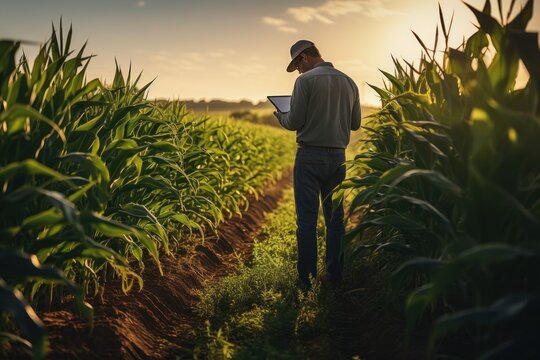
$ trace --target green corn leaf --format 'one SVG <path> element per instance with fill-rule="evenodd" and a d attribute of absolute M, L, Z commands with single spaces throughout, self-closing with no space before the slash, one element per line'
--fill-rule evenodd
<path fill-rule="evenodd" d="M 338 189 L 340 188 L 336 189 L 328 196 L 331 196 L 332 206 L 332 207 L 334 211 L 342 204 L 343 204 L 343 201 L 345 193 L 344 189 Z"/>
<path fill-rule="evenodd" d="M 116 139 L 118 140 L 114 140 L 103 150 L 103 154 L 104 153 L 114 150 L 135 150 L 139 147 L 136 141 L 132 139 Z"/>
<path fill-rule="evenodd" d="M 443 33 L 444 36 L 447 43 L 448 36 L 448 33 L 446 27 L 440 3 L 438 5 L 439 14 L 439 18 Z"/>
<path fill-rule="evenodd" d="M 444 266 L 445 262 L 437 259 L 429 258 L 415 258 L 404 263 L 396 270 L 392 274 L 393 277 L 402 276 L 408 274 L 412 272 L 416 272 L 433 273 L 439 270 Z"/>
<path fill-rule="evenodd" d="M 469 266 L 482 266 L 524 258 L 532 256 L 533 253 L 525 249 L 501 243 L 491 243 L 476 246 L 460 254 L 453 259 L 449 264 L 455 264 L 456 267 Z"/>
<path fill-rule="evenodd" d="M 379 70 L 384 76 L 390 80 L 390 81 L 396 88 L 400 93 L 406 91 L 405 87 L 401 80 L 394 76 L 384 71 L 379 69 Z"/>
<path fill-rule="evenodd" d="M 443 316 L 436 321 L 434 329 L 432 333 L 432 342 L 437 339 L 448 335 L 466 327 L 469 328 L 476 325 L 494 325 L 509 321 L 514 319 L 522 313 L 526 308 L 530 300 L 530 296 L 525 293 L 515 293 L 498 300 L 490 306 L 474 308 L 461 311 L 456 313 Z"/>
<path fill-rule="evenodd" d="M 467 40 L 465 49 L 465 53 L 471 55 L 475 58 L 479 58 L 483 53 L 484 49 L 488 47 L 489 43 L 486 33 L 481 29 L 476 32 Z"/>
<path fill-rule="evenodd" d="M 25 279 L 44 280 L 60 283 L 74 285 L 74 284 L 64 277 L 62 273 L 57 269 L 50 266 L 42 266 L 35 255 L 30 255 L 7 252 L 2 252 L 0 255 L 0 277 L 12 281 L 21 282 Z"/>
<path fill-rule="evenodd" d="M 178 149 L 175 145 L 169 142 L 165 141 L 159 141 L 148 145 L 150 148 L 162 152 L 174 153 L 179 150 Z"/>
<path fill-rule="evenodd" d="M 44 359 L 47 352 L 47 347 L 46 330 L 44 325 L 30 305 L 28 303 L 19 290 L 11 289 L 4 280 L 0 278 L 0 311 L 11 313 L 17 325 L 28 339 L 32 350 L 32 354 L 35 359 Z"/>
<path fill-rule="evenodd" d="M 491 0 L 486 0 L 483 7 L 482 12 L 486 14 L 487 15 L 491 15 Z"/>
<path fill-rule="evenodd" d="M 433 302 L 436 297 L 432 284 L 427 284 L 420 287 L 411 292 L 408 297 L 406 303 L 406 312 L 407 328 L 407 332 L 410 333 L 414 327 L 423 315 L 429 305 Z"/>
<path fill-rule="evenodd" d="M 120 237 L 124 235 L 133 234 L 135 229 L 127 225 L 117 222 L 93 212 L 85 212 L 81 214 L 81 220 L 86 223 L 91 223 L 97 231 L 106 236 L 115 237 Z"/>
<path fill-rule="evenodd" d="M 411 165 L 405 164 L 400 164 L 386 171 L 381 175 L 376 187 L 379 188 L 384 184 L 388 184 L 394 182 L 395 180 L 400 178 L 404 174 L 413 169 L 414 169 Z"/>
<path fill-rule="evenodd" d="M 150 254 L 154 259 L 159 270 L 161 275 L 163 275 L 163 272 L 159 258 L 159 252 L 157 247 L 157 243 L 149 236 L 145 233 L 141 231 L 135 230 L 134 233 L 137 238 L 144 247 L 148 250 Z"/>
<path fill-rule="evenodd" d="M 530 79 L 535 83 L 537 89 L 540 89 L 540 60 L 540 50 L 538 44 L 538 33 L 518 31 L 509 31 L 509 35 L 512 43 L 516 48 L 522 61 L 530 75 Z"/>
<path fill-rule="evenodd" d="M 368 84 L 372 89 L 374 89 L 381 99 L 382 100 L 389 100 L 392 95 L 391 93 L 374 85 Z"/>
<path fill-rule="evenodd" d="M 406 121 L 401 123 L 401 125 L 406 126 L 412 125 L 412 126 L 424 128 L 430 128 L 440 130 L 447 131 L 451 130 L 449 129 L 451 128 L 443 124 L 432 121 Z M 448 135 L 447 138 L 449 138 Z"/>
<path fill-rule="evenodd" d="M 412 254 L 412 250 L 410 245 L 399 242 L 391 241 L 384 243 L 380 244 L 362 245 L 358 246 L 359 248 L 368 249 L 373 249 L 373 252 L 378 252 L 382 250 L 394 252 L 408 255 Z"/>
<path fill-rule="evenodd" d="M 91 131 L 97 126 L 102 126 L 104 121 L 105 117 L 108 113 L 104 112 L 102 114 L 98 115 L 79 126 L 72 131 L 77 132 L 82 132 Z"/>
<path fill-rule="evenodd" d="M 35 215 L 30 216 L 24 219 L 22 223 L 22 229 L 28 230 L 29 229 L 41 228 L 46 226 L 51 227 L 59 223 L 63 220 L 63 216 L 61 212 L 57 209 L 52 209 L 46 210 L 42 212 Z"/>
<path fill-rule="evenodd" d="M 403 99 L 412 101 L 426 106 L 431 104 L 431 101 L 428 95 L 424 94 L 417 93 L 413 91 L 406 91 L 404 92 L 399 94 L 391 98 L 390 100 L 394 101 L 395 100 L 403 100 Z"/>
<path fill-rule="evenodd" d="M 388 215 L 376 217 L 372 219 L 362 221 L 358 229 L 365 229 L 369 227 L 376 226 L 391 226 L 399 229 L 403 231 L 421 231 L 427 229 L 421 224 L 414 219 L 410 217 L 405 216 L 395 214 L 397 215 Z"/>
<path fill-rule="evenodd" d="M 73 152 L 59 157 L 64 160 L 80 164 L 87 172 L 95 176 L 96 179 L 101 179 L 102 181 L 109 182 L 110 178 L 109 171 L 106 165 L 103 161 L 98 155 L 90 153 L 78 152 Z"/>
<path fill-rule="evenodd" d="M 460 77 L 461 81 L 465 84 L 473 78 L 474 78 L 473 71 L 470 58 L 465 52 L 450 48 L 448 53 L 448 57 L 449 61 L 450 71 Z"/>
<path fill-rule="evenodd" d="M 464 192 L 461 188 L 446 177 L 442 174 L 438 172 L 433 170 L 417 169 L 408 170 L 396 179 L 390 184 L 391 187 L 395 187 L 402 182 L 413 178 L 415 177 L 419 177 L 426 180 L 441 190 L 447 192 L 451 193 L 459 197 Z"/>
<path fill-rule="evenodd" d="M 417 206 L 421 208 L 427 212 L 433 215 L 440 220 L 445 226 L 447 230 L 452 233 L 453 232 L 451 223 L 449 219 L 443 214 L 432 204 L 422 199 L 416 197 L 404 195 L 391 195 L 387 197 L 386 196 L 385 201 L 390 202 L 401 201 L 409 203 Z"/>
<path fill-rule="evenodd" d="M 44 196 L 51 204 L 61 210 L 63 214 L 65 219 L 70 223 L 75 225 L 79 225 L 79 216 L 78 211 L 73 203 L 66 198 L 63 194 L 58 192 L 36 188 L 35 191 L 40 194 Z"/>
<path fill-rule="evenodd" d="M 425 135 L 429 136 L 431 134 L 427 133 L 422 133 L 419 131 L 415 131 L 410 129 L 406 126 L 400 126 L 405 132 L 417 146 L 417 153 L 421 153 L 423 149 L 427 146 L 432 153 L 443 158 L 447 158 L 447 155 L 432 142 L 428 139 Z"/>
<path fill-rule="evenodd" d="M 526 4 L 522 9 L 516 16 L 507 26 L 509 29 L 518 30 L 524 31 L 526 29 L 527 25 L 531 19 L 533 14 L 533 0 L 528 0 Z"/>
<path fill-rule="evenodd" d="M 416 39 L 424 50 L 427 55 L 429 52 L 429 50 L 420 37 L 413 31 L 412 32 L 413 34 Z"/>
<path fill-rule="evenodd" d="M 155 215 L 147 208 L 143 205 L 131 203 L 122 206 L 118 212 L 121 214 L 125 214 L 133 217 L 147 220 L 155 226 L 153 228 L 155 233 L 157 233 L 165 246 L 166 252 L 169 252 L 168 247 L 168 236 L 163 226 L 159 221 Z"/>
<path fill-rule="evenodd" d="M 35 160 L 31 159 L 29 159 L 19 162 L 14 162 L 0 168 L 0 181 L 7 181 L 16 176 L 24 175 L 28 176 L 43 175 L 49 177 L 58 181 L 64 181 L 68 180 L 68 177 L 46 166 Z"/>
<path fill-rule="evenodd" d="M 435 275 L 433 288 L 440 294 L 447 292 L 454 282 L 467 270 L 474 267 L 481 267 L 521 259 L 525 260 L 532 255 L 529 251 L 505 244 L 494 243 L 488 244 L 478 245 L 464 251 L 456 256 L 445 264 Z"/>
<path fill-rule="evenodd" d="M 32 66 L 32 71 L 30 75 L 31 83 L 32 86 L 36 84 L 39 80 L 42 74 L 44 65 L 48 56 L 46 47 L 45 46 L 41 46 Z"/>
<path fill-rule="evenodd" d="M 66 143 L 65 135 L 61 128 L 53 121 L 37 111 L 31 107 L 26 105 L 16 104 L 6 110 L 0 113 L 0 123 L 7 123 L 9 129 L 10 124 L 15 121 L 19 119 L 27 119 L 36 120 L 44 123 L 50 126 L 58 135 L 61 140 Z"/>
<path fill-rule="evenodd" d="M 42 266 L 35 255 L 20 254 L 9 252 L 4 252 L 0 254 L 0 278 L 11 280 L 16 280 L 21 281 L 24 279 L 30 279 L 34 280 L 60 284 L 66 287 L 76 298 L 78 307 L 82 314 L 92 322 L 93 320 L 93 311 L 92 306 L 84 301 L 84 294 L 82 288 L 67 278 L 58 270 L 51 266 Z"/>
<path fill-rule="evenodd" d="M 9 342 L 13 344 L 16 344 L 24 349 L 27 353 L 31 354 L 32 352 L 32 343 L 29 341 L 21 337 L 11 333 L 4 332 L 0 332 L 0 343 L 3 344 L 7 342 Z M 37 354 L 33 356 L 39 358 Z"/>
<path fill-rule="evenodd" d="M 490 16 L 489 12 L 482 12 L 476 9 L 469 4 L 465 3 L 465 4 L 474 14 L 477 20 L 480 25 L 480 29 L 491 36 L 492 41 L 493 45 L 497 51 L 501 51 L 502 39 L 504 31 L 502 27 L 494 18 Z"/>

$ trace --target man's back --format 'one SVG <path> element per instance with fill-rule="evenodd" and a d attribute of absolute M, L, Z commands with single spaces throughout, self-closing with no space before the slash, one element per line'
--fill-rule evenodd
<path fill-rule="evenodd" d="M 297 142 L 302 145 L 344 148 L 349 144 L 351 130 L 357 130 L 360 125 L 360 106 L 357 86 L 348 76 L 336 69 L 328 62 L 321 62 L 314 67 L 297 78 L 294 88 L 291 101 L 291 109 L 287 116 L 280 119 L 285 127 L 291 130 L 297 130 Z"/>

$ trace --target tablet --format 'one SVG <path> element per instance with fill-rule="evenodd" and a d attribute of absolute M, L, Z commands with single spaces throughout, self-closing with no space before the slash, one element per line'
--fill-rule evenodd
<path fill-rule="evenodd" d="M 279 96 L 267 96 L 268 100 L 275 106 L 278 112 L 280 112 L 285 113 L 290 111 L 290 106 L 291 96 L 287 95 L 283 96 L 283 95 Z"/>

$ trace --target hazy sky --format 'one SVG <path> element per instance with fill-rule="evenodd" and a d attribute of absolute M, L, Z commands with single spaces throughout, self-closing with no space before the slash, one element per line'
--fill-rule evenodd
<path fill-rule="evenodd" d="M 289 48 L 297 39 L 308 39 L 314 41 L 321 51 L 323 58 L 351 76 L 359 85 L 363 104 L 378 104 L 377 97 L 365 83 L 381 85 L 382 77 L 378 69 L 392 72 L 391 55 L 413 61 L 420 56 L 420 47 L 412 35 L 411 30 L 419 34 L 428 46 L 432 44 L 438 17 L 438 2 L 434 0 L 182 0 L 0 0 L 0 38 L 23 39 L 43 42 L 49 37 L 52 22 L 58 24 L 61 15 L 65 24 L 73 23 L 74 35 L 73 44 L 78 48 L 88 39 L 87 53 L 97 55 L 90 63 L 88 77 L 112 80 L 115 58 L 126 71 L 130 62 L 135 73 L 143 71 L 142 80 L 146 82 L 157 77 L 149 92 L 149 97 L 190 99 L 215 98 L 231 100 L 247 99 L 255 101 L 265 99 L 266 95 L 290 93 L 298 73 L 287 73 L 285 69 L 290 59 Z M 474 32 L 474 18 L 470 10 L 459 0 L 440 0 L 448 24 L 453 11 L 455 15 L 451 45 L 456 46 Z M 529 31 L 540 30 L 540 5 L 537 1 Z M 470 4 L 478 8 L 483 6 L 485 0 L 468 0 Z M 525 4 L 525 0 L 516 0 L 517 10 Z M 24 47 L 31 57 L 36 48 Z M 502 0 L 505 14 L 510 1 Z M 496 1 L 492 1 L 493 11 L 498 14 Z"/>

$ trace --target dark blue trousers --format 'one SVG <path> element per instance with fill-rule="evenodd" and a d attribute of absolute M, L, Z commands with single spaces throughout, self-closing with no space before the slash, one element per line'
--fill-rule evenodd
<path fill-rule="evenodd" d="M 310 275 L 315 277 L 317 273 L 317 225 L 320 200 L 323 200 L 323 210 L 326 228 L 326 275 L 329 280 L 339 282 L 342 276 L 343 260 L 341 252 L 341 238 L 345 232 L 343 219 L 344 213 L 342 203 L 334 212 L 330 194 L 332 190 L 344 180 L 346 169 L 344 164 L 345 160 L 345 150 L 336 149 L 298 148 L 296 155 L 294 169 L 294 189 L 297 223 L 298 262 L 297 266 L 299 279 L 308 285 Z"/>

